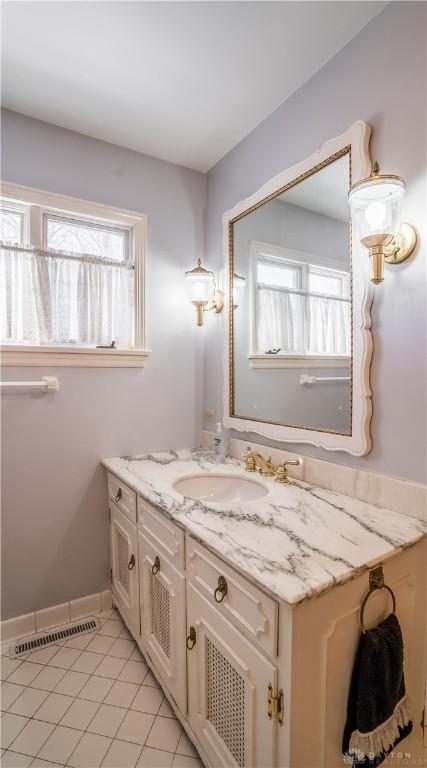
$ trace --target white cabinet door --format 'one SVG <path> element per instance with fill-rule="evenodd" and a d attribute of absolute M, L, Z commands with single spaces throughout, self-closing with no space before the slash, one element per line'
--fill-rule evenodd
<path fill-rule="evenodd" d="M 276 764 L 277 715 L 268 716 L 268 696 L 270 683 L 275 696 L 277 692 L 277 669 L 206 600 L 194 586 L 187 584 L 187 648 L 192 648 L 187 651 L 189 715 L 190 723 L 206 754 L 210 765 L 226 768 L 273 768 Z"/>
<path fill-rule="evenodd" d="M 112 586 L 113 594 L 116 605 L 131 629 L 138 635 L 140 634 L 139 580 L 138 573 L 138 562 L 137 529 L 118 508 L 114 503 L 110 501 L 110 532 L 111 554 Z"/>
<path fill-rule="evenodd" d="M 139 548 L 141 605 L 141 627 L 144 646 L 152 659 L 169 691 L 183 714 L 187 711 L 185 630 L 185 577 L 176 570 L 164 556 L 159 554 L 155 544 L 144 532 L 138 531 Z"/>

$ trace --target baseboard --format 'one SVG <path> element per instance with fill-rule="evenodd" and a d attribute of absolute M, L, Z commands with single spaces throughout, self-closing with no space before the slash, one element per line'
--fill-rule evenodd
<path fill-rule="evenodd" d="M 102 611 L 112 609 L 112 592 L 110 588 L 102 591 L 24 615 L 5 620 L 0 623 L 0 637 L 2 643 L 9 642 L 18 638 L 29 636 L 57 626 L 63 625 Z"/>

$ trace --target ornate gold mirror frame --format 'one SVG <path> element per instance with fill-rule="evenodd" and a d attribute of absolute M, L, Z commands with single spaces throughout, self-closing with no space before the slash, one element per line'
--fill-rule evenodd
<path fill-rule="evenodd" d="M 329 141 L 307 159 L 277 175 L 249 198 L 240 202 L 223 216 L 224 251 L 227 255 L 226 275 L 227 279 L 226 323 L 225 348 L 224 425 L 240 432 L 253 432 L 276 441 L 309 443 L 330 450 L 342 450 L 357 456 L 368 453 L 371 447 L 370 424 L 372 409 L 369 374 L 372 351 L 371 321 L 370 314 L 373 292 L 364 267 L 360 243 L 351 234 L 352 326 L 351 407 L 351 429 L 345 434 L 253 419 L 237 415 L 235 411 L 235 376 L 233 286 L 234 265 L 233 260 L 233 226 L 235 222 L 345 154 L 349 154 L 352 184 L 369 175 L 371 168 L 369 149 L 370 127 L 359 120 L 340 136 Z"/>

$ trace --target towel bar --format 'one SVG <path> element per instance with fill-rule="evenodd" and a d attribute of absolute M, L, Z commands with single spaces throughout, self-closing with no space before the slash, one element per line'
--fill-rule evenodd
<path fill-rule="evenodd" d="M 382 566 L 379 566 L 369 572 L 369 589 L 362 601 L 359 616 L 359 622 L 362 633 L 366 633 L 366 629 L 364 625 L 364 609 L 369 598 L 377 589 L 386 589 L 389 593 L 392 599 L 393 607 L 392 613 L 396 613 L 396 601 L 395 596 L 391 588 L 384 583 L 384 575 Z"/>
<path fill-rule="evenodd" d="M 54 392 L 59 391 L 59 382 L 57 377 L 51 376 L 46 376 L 38 381 L 8 381 L 0 382 L 0 388 L 14 388 L 19 389 L 24 388 L 37 389 L 41 389 L 46 392 Z"/>
<path fill-rule="evenodd" d="M 351 377 L 318 377 L 302 374 L 300 377 L 300 384 L 312 385 L 318 382 L 346 382 L 351 380 Z"/>

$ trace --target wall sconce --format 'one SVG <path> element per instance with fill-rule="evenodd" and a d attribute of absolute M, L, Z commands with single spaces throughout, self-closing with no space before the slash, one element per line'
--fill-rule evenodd
<path fill-rule="evenodd" d="M 351 186 L 348 196 L 352 219 L 361 242 L 369 251 L 372 268 L 372 274 L 371 281 L 375 284 L 382 283 L 384 276 L 384 261 L 391 264 L 396 264 L 402 262 L 412 254 L 417 242 L 417 232 L 412 225 L 405 223 L 400 223 L 399 215 L 401 203 L 405 193 L 405 182 L 401 177 L 394 175 L 380 175 L 379 164 L 375 163 L 370 177 L 364 179 Z"/>
<path fill-rule="evenodd" d="M 245 289 L 246 283 L 246 278 L 237 274 L 238 273 L 233 273 L 233 308 L 237 309 L 242 300 Z"/>
<path fill-rule="evenodd" d="M 222 312 L 224 303 L 223 292 L 215 287 L 214 272 L 207 270 L 201 266 L 201 260 L 199 257 L 196 268 L 185 272 L 186 285 L 189 298 L 196 310 L 196 322 L 198 326 L 202 326 L 204 322 L 204 312 L 212 310 L 216 313 Z"/>

